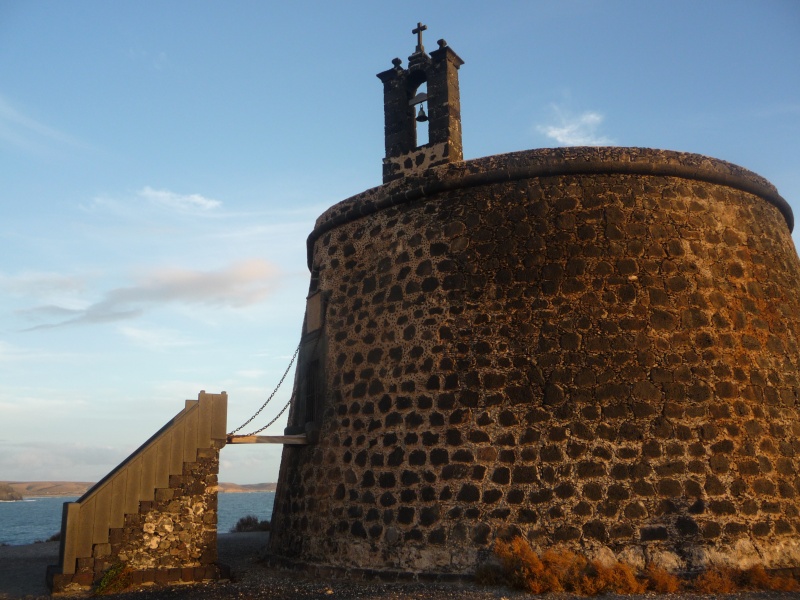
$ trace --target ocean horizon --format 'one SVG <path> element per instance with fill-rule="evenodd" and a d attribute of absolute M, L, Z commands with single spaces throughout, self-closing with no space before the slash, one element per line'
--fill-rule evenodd
<path fill-rule="evenodd" d="M 44 541 L 61 530 L 62 507 L 65 502 L 74 502 L 78 497 L 31 497 L 16 501 L 0 501 L 0 545 L 25 545 Z M 228 533 L 240 518 L 249 515 L 254 515 L 260 520 L 271 520 L 275 492 L 249 492 L 245 493 L 218 493 L 218 533 Z"/>

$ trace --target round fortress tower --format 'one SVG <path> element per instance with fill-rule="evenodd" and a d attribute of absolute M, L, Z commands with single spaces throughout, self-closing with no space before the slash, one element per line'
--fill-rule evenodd
<path fill-rule="evenodd" d="M 461 61 L 442 40 L 438 51 L 410 57 L 409 68 L 382 72 L 386 101 L 387 157 L 384 161 L 384 184 L 335 205 L 319 218 L 308 242 L 311 285 L 288 433 L 308 432 L 309 446 L 285 446 L 275 506 L 270 551 L 275 560 L 344 570 L 469 575 L 488 554 L 495 538 L 522 535 L 541 548 L 560 545 L 585 554 L 691 570 L 711 563 L 800 567 L 800 418 L 800 262 L 791 240 L 792 212 L 770 183 L 741 167 L 699 155 L 638 148 L 576 148 L 533 150 L 462 162 L 456 74 Z M 392 92 L 411 100 L 421 82 L 427 82 L 431 142 L 423 147 L 390 141 L 391 136 L 409 125 L 407 103 L 393 113 Z"/>

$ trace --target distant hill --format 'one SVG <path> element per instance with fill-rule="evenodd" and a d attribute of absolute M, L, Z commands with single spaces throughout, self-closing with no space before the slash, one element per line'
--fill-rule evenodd
<path fill-rule="evenodd" d="M 224 482 L 219 482 L 219 493 L 237 493 L 260 492 L 275 492 L 277 483 L 239 484 Z"/>
<path fill-rule="evenodd" d="M 8 484 L 4 483 L 0 483 L 0 501 L 14 501 L 22 499 L 22 495 L 15 490 Z"/>
<path fill-rule="evenodd" d="M 94 484 L 90 482 L 16 482 L 5 482 L 15 491 L 23 497 L 66 496 L 80 496 Z"/>
<path fill-rule="evenodd" d="M 0 482 L 0 500 L 18 500 L 24 497 L 39 497 L 50 496 L 54 497 L 67 496 L 81 496 L 95 483 L 91 482 L 11 482 Z M 219 493 L 242 493 L 275 491 L 277 483 L 240 484 L 221 482 L 219 486 Z"/>

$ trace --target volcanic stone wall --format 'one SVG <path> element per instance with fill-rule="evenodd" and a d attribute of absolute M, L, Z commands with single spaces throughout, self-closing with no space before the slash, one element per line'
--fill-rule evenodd
<path fill-rule="evenodd" d="M 701 156 L 631 148 L 586 148 L 532 151 L 471 161 L 428 171 L 424 177 L 377 187 L 331 208 L 319 219 L 309 241 L 312 290 L 326 294 L 324 400 L 317 445 L 284 449 L 271 546 L 273 556 L 300 563 L 366 571 L 468 574 L 489 554 L 495 538 L 521 534 L 540 547 L 559 545 L 599 558 L 619 558 L 640 566 L 650 561 L 678 570 L 714 564 L 800 566 L 798 399 L 800 391 L 800 263 L 790 237 L 791 212 L 770 183 L 739 167 Z"/>
<path fill-rule="evenodd" d="M 75 574 L 49 573 L 52 593 L 69 593 L 84 590 L 98 584 L 110 568 L 124 564 L 124 571 L 119 575 L 125 586 L 197 582 L 230 577 L 228 567 L 217 564 L 217 477 L 219 465 L 219 448 L 225 444 L 214 442 L 211 448 L 198 448 L 196 461 L 184 463 L 183 474 L 169 476 L 169 487 L 155 489 L 154 501 L 140 501 L 138 513 L 125 514 L 123 527 L 109 529 L 109 543 L 93 545 L 91 558 L 78 558 Z"/>

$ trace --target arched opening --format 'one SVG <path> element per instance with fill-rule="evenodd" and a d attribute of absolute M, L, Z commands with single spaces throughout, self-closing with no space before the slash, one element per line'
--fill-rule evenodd
<path fill-rule="evenodd" d="M 411 101 L 413 103 L 416 132 L 416 144 L 418 148 L 429 143 L 429 129 L 427 93 L 427 82 L 422 82 L 417 89 L 415 94 Z"/>

